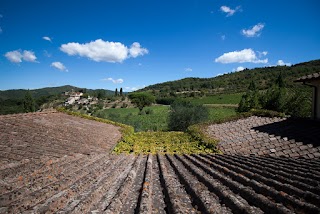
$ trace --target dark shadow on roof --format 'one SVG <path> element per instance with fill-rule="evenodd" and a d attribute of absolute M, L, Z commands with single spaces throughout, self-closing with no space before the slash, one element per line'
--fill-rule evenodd
<path fill-rule="evenodd" d="M 263 132 L 267 133 L 271 135 L 280 136 L 283 138 L 286 137 L 290 140 L 294 139 L 297 142 L 301 142 L 304 144 L 313 144 L 314 147 L 320 146 L 320 122 L 318 121 L 307 119 L 299 119 L 289 118 L 286 120 L 270 124 L 260 126 L 256 127 L 253 127 L 254 130 L 258 130 L 259 132 Z"/>

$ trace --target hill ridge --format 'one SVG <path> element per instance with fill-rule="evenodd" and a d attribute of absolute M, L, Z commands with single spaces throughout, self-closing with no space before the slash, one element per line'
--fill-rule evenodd
<path fill-rule="evenodd" d="M 296 87 L 297 84 L 292 81 L 304 75 L 308 74 L 313 73 L 320 70 L 320 60 L 314 60 L 300 63 L 290 66 L 282 66 L 264 67 L 249 69 L 245 69 L 242 71 L 225 74 L 214 77 L 209 78 L 189 77 L 178 80 L 173 81 L 169 81 L 148 86 L 138 91 L 152 91 L 165 94 L 165 93 L 187 91 L 205 91 L 208 93 L 216 94 L 223 93 L 234 93 L 247 91 L 246 90 L 248 86 L 251 81 L 255 81 L 257 86 L 261 90 L 268 88 L 276 79 L 280 73 L 281 73 L 287 83 L 287 87 Z"/>

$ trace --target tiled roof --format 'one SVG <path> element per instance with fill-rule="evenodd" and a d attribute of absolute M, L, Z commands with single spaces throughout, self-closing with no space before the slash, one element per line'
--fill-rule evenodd
<path fill-rule="evenodd" d="M 257 155 L 265 155 L 291 157 L 296 158 L 300 157 L 309 158 L 320 158 L 320 123 L 316 121 L 300 120 L 281 118 L 271 118 L 255 116 L 222 124 L 216 124 L 209 126 L 207 131 L 211 136 L 220 140 L 219 148 L 223 153 L 228 154 Z"/>
<path fill-rule="evenodd" d="M 108 152 L 115 143 L 119 136 L 116 127 L 58 113 L 32 114 L 0 117 L 0 160 L 0 213 L 154 213 L 309 213 L 320 213 L 320 160 L 315 158 L 303 159 L 297 159 L 284 157 L 229 155 L 132 155 L 112 155 Z"/>
<path fill-rule="evenodd" d="M 299 78 L 296 80 L 294 81 L 297 82 L 303 82 L 309 80 L 311 80 L 320 79 L 320 72 L 316 73 L 314 73 L 309 75 L 303 76 Z"/>

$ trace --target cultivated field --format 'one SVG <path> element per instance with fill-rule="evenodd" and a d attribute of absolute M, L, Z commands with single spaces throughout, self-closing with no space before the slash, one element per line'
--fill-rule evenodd
<path fill-rule="evenodd" d="M 139 110 L 136 108 L 127 108 L 107 109 L 98 111 L 95 116 L 133 126 L 135 129 L 135 131 L 168 131 L 168 115 L 171 107 L 162 105 L 163 106 L 153 106 L 144 108 L 143 113 L 139 115 Z M 209 116 L 208 121 L 215 121 L 236 115 L 236 109 L 233 107 L 229 108 L 221 107 L 209 107 Z"/>

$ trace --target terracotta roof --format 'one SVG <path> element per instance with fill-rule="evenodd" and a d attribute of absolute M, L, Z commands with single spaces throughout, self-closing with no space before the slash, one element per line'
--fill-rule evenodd
<path fill-rule="evenodd" d="M 32 114 L 0 117 L 0 160 L 0 213 L 90 213 L 223 213 L 320 213 L 320 159 L 296 159 L 284 157 L 229 155 L 142 155 L 138 156 L 130 155 L 112 155 L 106 151 L 111 149 L 118 138 L 117 128 L 107 125 L 58 113 Z"/>
<path fill-rule="evenodd" d="M 217 124 L 209 126 L 207 131 L 211 136 L 220 140 L 218 147 L 223 153 L 228 154 L 257 155 L 261 155 L 280 156 L 297 158 L 301 157 L 308 158 L 320 158 L 320 123 L 316 121 L 300 120 L 281 118 L 271 118 L 254 116 L 247 118 L 222 124 Z"/>
<path fill-rule="evenodd" d="M 294 81 L 297 82 L 303 82 L 309 80 L 313 80 L 320 79 L 320 72 L 316 73 L 314 73 L 309 75 L 303 76 L 299 78 L 296 80 Z"/>

